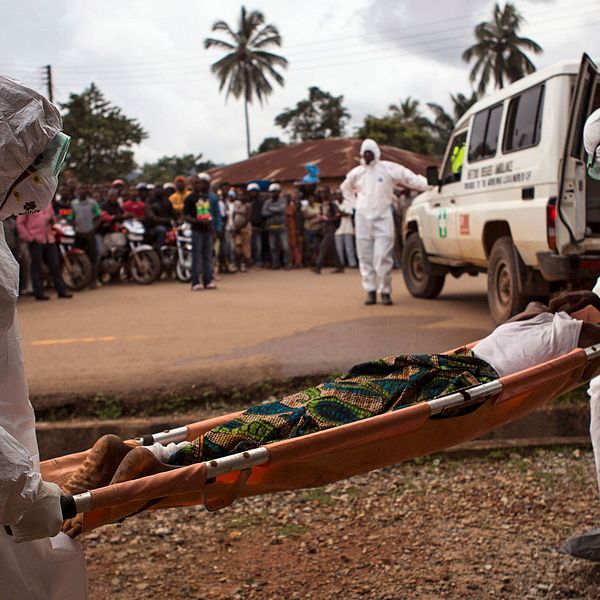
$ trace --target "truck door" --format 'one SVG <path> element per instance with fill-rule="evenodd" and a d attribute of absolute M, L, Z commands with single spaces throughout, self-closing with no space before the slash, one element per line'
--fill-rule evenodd
<path fill-rule="evenodd" d="M 600 235 L 600 183 L 586 176 L 585 151 L 583 147 L 582 133 L 585 122 L 590 113 L 600 106 L 600 80 L 597 67 L 588 55 L 584 53 L 571 101 L 569 125 L 562 162 L 557 203 L 557 216 L 556 229 L 557 249 L 560 254 L 567 253 L 573 250 L 575 245 L 581 243 L 586 236 L 586 230 L 593 235 Z"/>
<path fill-rule="evenodd" d="M 440 183 L 437 194 L 432 197 L 429 207 L 430 213 L 427 220 L 429 224 L 429 235 L 434 255 L 438 255 L 445 258 L 460 259 L 460 250 L 458 238 L 458 221 L 456 199 L 462 188 L 461 184 L 462 170 L 466 148 L 467 130 L 455 134 L 449 146 L 441 174 Z"/>

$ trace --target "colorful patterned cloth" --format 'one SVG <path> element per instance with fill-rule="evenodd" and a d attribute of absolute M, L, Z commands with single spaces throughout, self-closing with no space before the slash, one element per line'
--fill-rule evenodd
<path fill-rule="evenodd" d="M 276 401 L 255 406 L 243 412 L 236 418 L 211 430 L 178 450 L 169 459 L 170 464 L 185 465 L 221 457 L 261 446 L 276 441 L 301 436 L 367 418 L 451 393 L 463 388 L 494 380 L 499 377 L 494 369 L 467 349 L 462 349 L 451 355 L 406 355 L 386 358 L 356 365 L 346 375 Z"/>

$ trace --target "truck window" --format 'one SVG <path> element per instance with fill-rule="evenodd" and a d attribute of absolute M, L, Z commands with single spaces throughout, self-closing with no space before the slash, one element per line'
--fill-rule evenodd
<path fill-rule="evenodd" d="M 444 168 L 442 178 L 442 184 L 447 184 L 460 181 L 466 148 L 467 131 L 456 134 L 451 143 L 449 153 Z"/>
<path fill-rule="evenodd" d="M 507 116 L 507 123 L 504 137 L 503 148 L 504 153 L 531 147 L 536 145 L 540 142 L 544 93 L 544 85 L 538 85 L 511 99 L 509 105 Z"/>
<path fill-rule="evenodd" d="M 499 132 L 502 114 L 502 104 L 486 109 L 475 115 L 471 129 L 471 135 L 468 154 L 469 162 L 474 162 L 495 156 L 498 145 Z"/>

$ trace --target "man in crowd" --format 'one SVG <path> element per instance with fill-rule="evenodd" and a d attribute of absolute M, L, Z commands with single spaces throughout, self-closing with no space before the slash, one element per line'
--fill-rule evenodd
<path fill-rule="evenodd" d="M 233 225 L 233 229 L 234 243 L 237 265 L 240 272 L 245 272 L 249 269 L 251 262 L 251 238 L 252 232 L 250 220 L 251 212 L 251 208 L 246 194 L 240 192 L 237 196 L 234 202 L 233 215 L 232 219 Z"/>
<path fill-rule="evenodd" d="M 264 220 L 262 213 L 263 200 L 260 193 L 260 188 L 258 183 L 252 182 L 247 185 L 246 189 L 248 196 L 248 202 L 250 205 L 252 234 L 251 238 L 252 258 L 254 266 L 260 269 L 263 265 L 263 250 L 262 239 L 264 227 Z"/>
<path fill-rule="evenodd" d="M 335 232 L 339 224 L 340 216 L 337 206 L 331 197 L 330 187 L 326 186 L 322 186 L 318 191 L 318 195 L 321 202 L 321 210 L 319 216 L 319 220 L 322 226 L 320 243 L 314 272 L 320 274 L 322 268 L 328 256 L 333 257 L 336 268 L 333 272 L 338 273 L 344 272 L 344 268 L 335 246 Z"/>
<path fill-rule="evenodd" d="M 149 191 L 147 185 L 144 183 L 138 183 L 136 186 L 136 196 L 132 199 L 123 202 L 123 209 L 125 213 L 141 221 L 146 217 L 146 202 L 149 195 Z"/>
<path fill-rule="evenodd" d="M 127 183 L 122 179 L 118 178 L 113 181 L 110 188 L 109 193 L 111 192 L 115 194 L 120 206 L 126 198 L 124 198 L 124 192 L 127 191 Z"/>
<path fill-rule="evenodd" d="M 44 260 L 48 266 L 55 288 L 59 298 L 72 298 L 72 294 L 67 289 L 62 277 L 59 255 L 54 234 L 52 227 L 54 223 L 54 212 L 50 204 L 43 210 L 36 213 L 20 215 L 17 218 L 17 227 L 20 238 L 28 242 L 31 259 L 31 276 L 35 299 L 41 301 L 50 300 L 44 291 L 44 283 L 42 267 Z"/>
<path fill-rule="evenodd" d="M 153 195 L 146 204 L 146 209 L 145 222 L 148 233 L 152 238 L 159 249 L 165 242 L 167 232 L 177 220 L 177 215 L 169 199 L 169 189 L 165 190 L 164 186 L 161 188 L 155 188 Z"/>
<path fill-rule="evenodd" d="M 392 252 L 395 240 L 395 230 L 392 206 L 394 186 L 399 184 L 407 188 L 422 191 L 427 190 L 427 183 L 425 178 L 396 163 L 380 160 L 380 148 L 372 139 L 365 139 L 361 146 L 361 164 L 350 171 L 341 186 L 342 195 L 356 209 L 355 220 L 357 249 L 363 288 L 367 293 L 366 305 L 376 304 L 376 294 L 380 293 L 382 304 L 391 306 L 391 272 L 393 264 Z"/>
<path fill-rule="evenodd" d="M 96 237 L 96 232 L 101 222 L 101 213 L 100 208 L 96 200 L 91 197 L 89 186 L 85 185 L 81 185 L 77 196 L 71 203 L 72 214 L 76 235 L 76 241 L 78 246 L 84 250 L 90 259 L 92 267 L 92 275 L 90 283 L 90 288 L 94 288 L 98 287 L 98 270 L 99 258 L 98 247 Z"/>
<path fill-rule="evenodd" d="M 353 208 L 349 201 L 344 199 L 342 195 L 336 192 L 334 199 L 340 215 L 340 224 L 336 230 L 335 235 L 335 241 L 337 252 L 343 265 L 346 265 L 352 268 L 356 268 L 358 266 L 356 257 L 355 246 L 354 226 L 352 217 L 353 215 Z"/>
<path fill-rule="evenodd" d="M 175 190 L 169 198 L 174 209 L 177 214 L 181 215 L 183 211 L 184 202 L 187 197 L 191 192 L 187 189 L 185 176 L 176 176 L 174 182 L 175 186 Z"/>
<path fill-rule="evenodd" d="M 212 253 L 213 237 L 222 231 L 222 221 L 219 209 L 217 196 L 210 191 L 210 176 L 206 173 L 201 173 L 193 178 L 192 183 L 193 191 L 185 199 L 183 210 L 183 216 L 185 221 L 191 224 L 192 230 L 192 291 L 217 289 L 213 279 Z M 203 277 L 200 283 L 200 273 Z"/>
<path fill-rule="evenodd" d="M 281 196 L 281 186 L 277 183 L 272 183 L 269 187 L 269 198 L 263 203 L 262 213 L 269 238 L 269 245 L 271 260 L 271 269 L 279 269 L 282 264 L 284 268 L 289 269 L 289 246 L 285 215 L 286 205 L 285 198 Z"/>

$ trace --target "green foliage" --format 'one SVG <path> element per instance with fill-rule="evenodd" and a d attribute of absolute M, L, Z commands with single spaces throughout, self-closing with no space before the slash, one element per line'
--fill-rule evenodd
<path fill-rule="evenodd" d="M 370 115 L 366 116 L 362 127 L 358 129 L 357 136 L 361 138 L 370 138 L 374 140 L 379 144 L 391 145 L 406 150 L 427 155 L 432 153 L 433 149 L 432 137 L 429 128 L 412 123 L 402 123 L 400 119 L 396 116 L 388 114 L 380 118 Z"/>
<path fill-rule="evenodd" d="M 351 115 L 343 104 L 343 95 L 335 96 L 312 85 L 309 89 L 308 98 L 298 102 L 295 108 L 287 108 L 275 118 L 275 124 L 285 130 L 293 141 L 302 141 L 344 136 L 345 127 Z"/>
<path fill-rule="evenodd" d="M 492 79 L 497 87 L 502 88 L 506 81 L 513 82 L 536 70 L 534 65 L 524 50 L 538 54 L 542 52 L 542 48 L 534 41 L 528 38 L 518 36 L 518 32 L 524 20 L 513 3 L 507 2 L 503 9 L 496 2 L 491 22 L 480 22 L 475 28 L 476 43 L 465 50 L 462 56 L 463 60 L 468 63 L 475 59 L 470 75 L 471 82 L 475 82 L 479 78 L 478 93 L 484 93 Z"/>
<path fill-rule="evenodd" d="M 247 132 L 247 151 L 250 156 L 250 139 L 247 106 L 256 97 L 261 104 L 273 91 L 270 78 L 280 85 L 284 85 L 284 79 L 276 67 L 286 68 L 288 63 L 284 57 L 264 50 L 271 46 L 281 46 L 282 39 L 277 28 L 271 24 L 265 24 L 265 18 L 262 12 L 258 11 L 247 12 L 242 5 L 236 32 L 223 20 L 213 23 L 212 31 L 223 33 L 227 39 L 207 38 L 203 42 L 206 49 L 215 48 L 227 51 L 225 55 L 211 66 L 211 70 L 218 77 L 220 91 L 226 88 L 226 98 L 231 94 L 237 99 L 243 98 L 245 103 L 246 128 Z"/>
<path fill-rule="evenodd" d="M 92 415 L 99 419 L 104 420 L 117 419 L 123 417 L 123 403 L 117 396 L 98 392 L 92 399 Z"/>
<path fill-rule="evenodd" d="M 390 145 L 414 152 L 429 155 L 433 153 L 433 139 L 429 122 L 422 113 L 418 101 L 409 97 L 397 105 L 390 104 L 388 113 L 382 117 L 376 117 L 372 115 L 366 116 L 362 127 L 357 130 L 357 136 L 361 138 L 371 138 L 379 144 Z"/>
<path fill-rule="evenodd" d="M 461 93 L 455 95 L 451 94 L 451 98 L 453 105 L 453 115 L 448 114 L 444 108 L 440 105 L 435 103 L 427 103 L 427 105 L 434 115 L 434 120 L 429 122 L 429 127 L 431 131 L 433 140 L 433 151 L 435 155 L 441 158 L 444 153 L 456 123 L 462 116 L 478 99 L 477 92 L 472 92 L 470 98 Z"/>
<path fill-rule="evenodd" d="M 281 148 L 286 146 L 287 144 L 278 137 L 268 137 L 264 138 L 258 148 L 253 154 L 258 154 Z"/>
<path fill-rule="evenodd" d="M 60 105 L 63 112 L 64 131 L 72 137 L 68 158 L 68 167 L 79 180 L 94 183 L 107 181 L 117 176 L 125 176 L 133 171 L 136 166 L 131 148 L 146 138 L 147 134 L 136 120 L 123 115 L 121 109 L 107 101 L 93 82 L 82 94 L 71 94 L 68 101 Z"/>
<path fill-rule="evenodd" d="M 162 183 L 168 181 L 172 181 L 178 175 L 190 176 L 207 170 L 216 166 L 216 164 L 209 160 L 202 160 L 202 153 L 198 154 L 187 154 L 179 156 L 164 156 L 152 163 L 146 163 L 142 166 L 142 170 L 139 180 L 149 183 Z"/>

